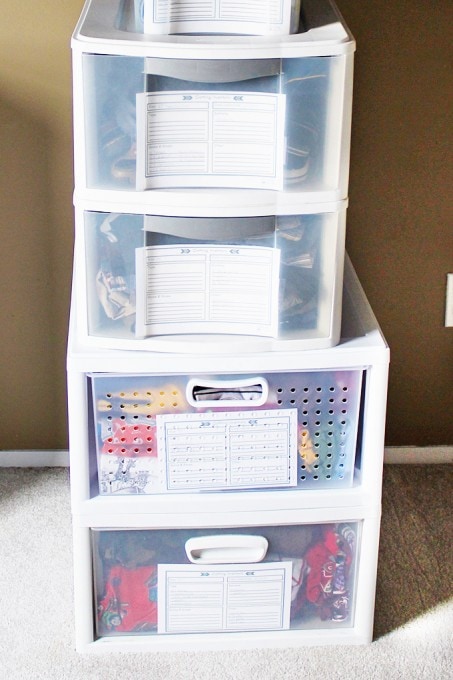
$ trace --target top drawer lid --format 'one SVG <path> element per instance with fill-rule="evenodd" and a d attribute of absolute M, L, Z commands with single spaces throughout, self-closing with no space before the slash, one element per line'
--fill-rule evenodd
<path fill-rule="evenodd" d="M 238 56 L 238 48 L 241 59 L 293 56 L 330 56 L 349 53 L 355 50 L 355 42 L 337 9 L 331 0 L 301 0 L 301 32 L 288 35 L 267 36 L 209 35 L 153 35 L 145 34 L 134 9 L 134 0 L 87 0 L 73 35 L 72 47 L 84 51 L 127 54 L 132 56 L 183 57 L 189 54 L 193 58 L 228 58 L 233 55 Z"/>

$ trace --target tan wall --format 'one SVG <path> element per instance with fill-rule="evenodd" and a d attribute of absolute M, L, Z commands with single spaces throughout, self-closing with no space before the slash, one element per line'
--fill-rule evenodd
<path fill-rule="evenodd" d="M 338 0 L 338 4 L 357 41 L 355 68 L 350 188 L 350 207 L 348 211 L 347 244 L 348 250 L 391 348 L 391 365 L 386 442 L 391 445 L 420 445 L 453 444 L 453 329 L 444 327 L 446 273 L 453 272 L 452 148 L 453 144 L 452 112 L 453 108 L 452 52 L 453 36 L 453 3 L 449 0 L 395 0 L 389 3 L 382 0 Z"/>
<path fill-rule="evenodd" d="M 67 442 L 65 379 L 65 352 L 72 259 L 73 226 L 72 207 L 72 141 L 70 36 L 82 6 L 81 0 L 41 0 L 37 2 L 15 2 L 0 0 L 0 230 L 2 247 L 0 253 L 0 339 L 1 353 L 0 388 L 0 449 L 66 448 Z"/>
<path fill-rule="evenodd" d="M 452 2 L 339 0 L 339 5 L 358 42 L 356 65 L 348 243 L 349 252 L 392 349 L 387 438 L 388 445 L 453 444 L 453 421 L 450 397 L 453 378 L 452 330 L 443 328 L 445 274 L 453 269 L 453 236 L 451 202 L 452 173 L 449 152 L 452 145 L 451 127 L 446 127 L 452 108 L 450 48 L 453 7 Z M 81 0 L 40 0 L 39 4 L 0 0 L 0 228 L 2 248 L 0 252 L 0 340 L 2 351 L 0 378 L 0 449 L 54 449 L 67 447 L 65 356 L 73 243 L 70 36 L 82 6 Z"/>

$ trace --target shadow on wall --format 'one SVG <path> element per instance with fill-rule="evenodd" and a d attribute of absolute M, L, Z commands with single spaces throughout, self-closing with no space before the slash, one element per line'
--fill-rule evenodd
<path fill-rule="evenodd" d="M 37 120 L 6 102 L 0 100 L 0 146 L 1 150 L 0 227 L 2 247 L 0 255 L 0 285 L 2 292 L 0 323 L 0 342 L 2 350 L 2 364 L 0 374 L 0 409 L 2 424 L 0 449 L 33 448 L 55 448 L 55 409 L 57 397 L 54 388 L 56 370 L 54 336 L 51 325 L 55 322 L 52 306 L 54 298 L 52 270 L 50 254 L 52 249 L 49 187 L 51 133 Z"/>

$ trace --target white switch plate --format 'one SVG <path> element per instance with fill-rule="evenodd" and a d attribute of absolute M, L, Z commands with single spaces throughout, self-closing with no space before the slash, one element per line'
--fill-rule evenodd
<path fill-rule="evenodd" d="M 447 276 L 446 297 L 445 314 L 445 327 L 453 327 L 453 273 L 449 273 Z"/>

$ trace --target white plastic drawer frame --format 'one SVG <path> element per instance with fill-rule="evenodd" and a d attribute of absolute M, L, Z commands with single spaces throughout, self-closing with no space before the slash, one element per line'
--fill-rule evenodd
<path fill-rule="evenodd" d="M 259 375 L 264 372 L 297 372 L 314 369 L 321 371 L 363 370 L 363 384 L 360 427 L 354 476 L 352 488 L 336 489 L 310 489 L 293 492 L 282 490 L 259 490 L 260 502 L 267 508 L 312 507 L 314 503 L 323 507 L 361 505 L 380 501 L 382 472 L 389 354 L 386 344 L 352 270 L 348 267 L 344 298 L 343 326 L 344 337 L 337 347 L 324 350 L 300 352 L 247 354 L 221 359 L 214 356 L 194 356 L 137 352 L 98 350 L 78 347 L 72 328 L 68 361 L 68 390 L 73 509 L 77 513 L 101 513 L 119 510 L 127 515 L 138 512 L 170 511 L 175 503 L 174 495 L 119 497 L 98 497 L 96 457 L 93 453 L 95 443 L 89 432 L 89 420 L 90 407 L 87 390 L 87 373 L 115 373 L 119 375 L 165 374 L 197 375 L 216 374 L 220 365 L 226 373 Z M 198 508 L 213 510 L 217 507 L 218 493 L 202 495 L 192 494 L 184 500 L 194 511 Z M 237 508 L 245 510 L 255 507 L 258 500 L 255 492 L 231 491 L 227 495 Z"/>
<path fill-rule="evenodd" d="M 145 191 L 135 179 L 134 143 L 127 148 L 124 134 L 114 134 L 115 120 L 102 121 L 102 138 L 108 145 L 100 144 L 102 100 L 107 75 L 105 68 L 119 60 L 124 67 L 132 69 L 139 79 L 146 70 L 145 62 L 149 62 L 153 77 L 173 61 L 175 76 L 183 77 L 184 63 L 194 61 L 203 71 L 210 60 L 214 65 L 222 60 L 229 64 L 236 60 L 240 65 L 267 64 L 266 70 L 274 72 L 273 61 L 281 63 L 277 70 L 280 74 L 282 64 L 311 62 L 320 68 L 330 62 L 329 74 L 318 72 L 320 84 L 328 83 L 321 98 L 322 114 L 303 128 L 307 133 L 323 119 L 322 128 L 300 145 L 300 140 L 291 144 L 291 138 L 300 139 L 297 130 L 300 120 L 288 114 L 286 135 L 290 141 L 287 150 L 285 191 L 259 182 L 247 191 L 242 191 L 241 201 L 245 207 L 267 208 L 270 214 L 275 213 L 275 206 L 283 203 L 294 209 L 301 202 L 339 201 L 347 197 L 349 169 L 354 40 L 334 6 L 327 0 L 319 4 L 306 0 L 302 8 L 306 30 L 302 33 L 285 36 L 262 37 L 255 41 L 246 36 L 152 36 L 136 32 L 116 23 L 118 3 L 102 0 L 88 0 L 73 37 L 74 69 L 74 116 L 76 145 L 75 166 L 76 198 L 122 203 L 134 200 L 151 205 L 157 201 L 169 208 L 176 205 L 194 206 L 199 202 L 196 191 L 180 186 L 169 191 L 160 187 Z M 231 208 L 231 192 L 220 182 L 218 187 L 212 186 L 203 192 L 203 202 L 207 209 Z M 131 129 L 131 111 L 127 108 L 118 118 L 125 124 L 126 137 L 134 138 L 135 120 Z M 108 164 L 108 177 L 114 172 L 115 182 L 102 176 L 102 168 L 115 149 L 121 163 Z M 132 107 L 136 107 L 135 96 L 146 89 L 142 82 L 134 91 Z M 133 185 L 121 184 L 131 168 Z M 311 160 L 306 169 L 299 167 L 301 159 L 310 156 Z M 259 92 L 262 78 L 258 78 L 259 83 L 251 92 Z M 293 83 L 300 80 L 296 74 L 287 81 Z M 114 76 L 116 92 L 121 79 Z M 278 153 L 284 153 L 283 145 L 278 144 Z M 243 87 L 243 73 L 237 81 Z M 314 101 L 308 108 L 308 118 Z M 225 172 L 218 177 L 228 177 Z"/>
<path fill-rule="evenodd" d="M 282 630 L 247 631 L 223 633 L 147 634 L 118 634 L 97 637 L 93 603 L 95 598 L 94 580 L 92 530 L 106 530 L 102 522 L 91 526 L 85 518 L 74 517 L 74 553 L 77 566 L 75 573 L 75 600 L 76 644 L 78 651 L 91 653 L 120 651 L 137 652 L 143 651 L 236 649 L 258 647 L 281 647 L 335 644 L 367 644 L 372 640 L 375 589 L 379 538 L 380 512 L 352 507 L 347 509 L 290 511 L 269 511 L 240 513 L 218 512 L 213 514 L 193 513 L 166 515 L 111 516 L 107 529 L 124 530 L 139 530 L 164 529 L 171 533 L 172 528 L 185 529 L 195 526 L 215 535 L 221 526 L 243 528 L 247 534 L 254 533 L 257 527 L 273 527 L 273 534 L 278 538 L 280 529 L 284 534 L 285 526 L 332 523 L 350 524 L 359 528 L 352 588 L 354 605 L 349 620 L 339 627 L 332 623 L 328 626 L 320 620 L 318 625 L 315 618 L 307 627 Z"/>

